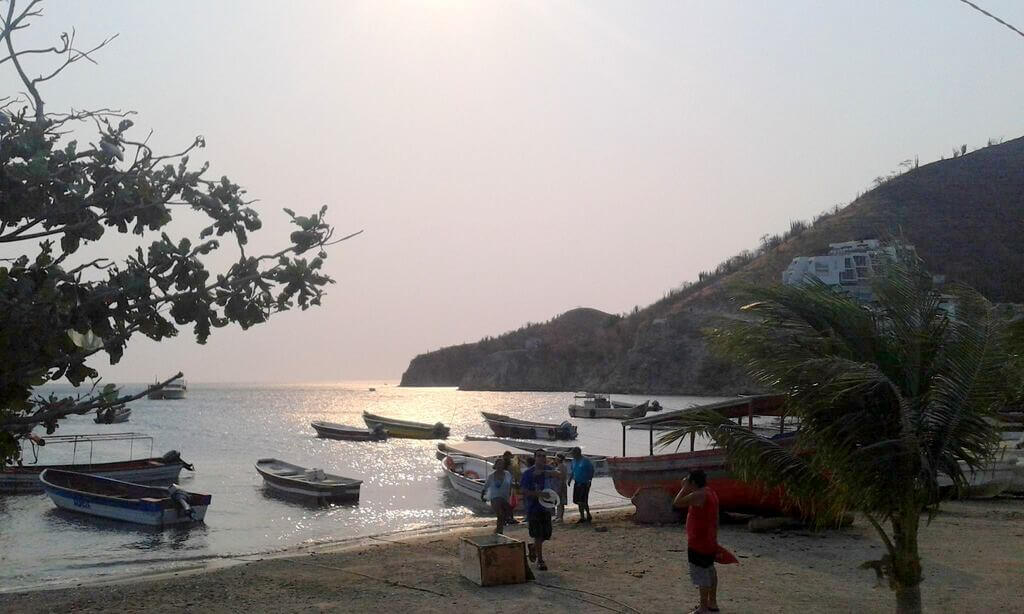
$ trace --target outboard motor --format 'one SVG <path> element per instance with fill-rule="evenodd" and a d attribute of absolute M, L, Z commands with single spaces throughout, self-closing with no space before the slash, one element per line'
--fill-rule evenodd
<path fill-rule="evenodd" d="M 169 494 L 171 499 L 179 509 L 179 515 L 185 515 L 194 520 L 195 518 L 195 512 L 190 505 L 188 499 L 188 495 L 186 491 L 180 489 L 179 485 L 173 484 L 168 487 Z"/>
<path fill-rule="evenodd" d="M 558 428 L 560 434 L 562 439 L 573 439 L 573 437 L 575 427 L 571 422 L 567 421 L 563 421 Z"/>
<path fill-rule="evenodd" d="M 445 436 L 446 428 L 442 422 L 437 422 L 434 426 L 433 430 L 435 435 L 440 436 L 438 437 Z"/>
<path fill-rule="evenodd" d="M 371 431 L 376 437 L 383 438 L 387 435 L 387 431 L 382 424 L 376 424 Z"/>
<path fill-rule="evenodd" d="M 179 452 L 175 450 L 170 450 L 164 454 L 161 458 L 163 462 L 171 464 L 180 462 L 184 468 L 190 471 L 195 471 L 193 465 L 184 461 L 181 457 Z"/>

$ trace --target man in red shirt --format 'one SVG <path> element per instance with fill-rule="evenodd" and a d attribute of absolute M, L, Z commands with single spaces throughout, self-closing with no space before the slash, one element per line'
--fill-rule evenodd
<path fill-rule="evenodd" d="M 694 470 L 688 475 L 673 502 L 676 507 L 687 507 L 686 528 L 687 532 L 689 571 L 692 582 L 698 587 L 700 603 L 690 614 L 701 614 L 720 611 L 717 605 L 717 574 L 714 563 L 718 548 L 717 537 L 719 506 L 718 498 L 714 491 L 706 485 L 707 479 L 704 470 Z"/>

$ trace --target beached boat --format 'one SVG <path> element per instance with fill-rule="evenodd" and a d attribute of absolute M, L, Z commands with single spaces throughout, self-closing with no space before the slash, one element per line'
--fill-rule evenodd
<path fill-rule="evenodd" d="M 753 416 L 783 416 L 783 397 L 776 395 L 766 395 L 756 397 L 748 397 L 631 420 L 623 421 L 623 457 L 608 457 L 609 468 L 616 491 L 624 497 L 632 499 L 640 490 L 651 488 L 659 489 L 674 497 L 682 487 L 682 480 L 691 470 L 702 469 L 707 473 L 708 483 L 718 495 L 720 508 L 724 511 L 770 514 L 786 513 L 792 508 L 778 489 L 769 489 L 737 479 L 730 471 L 724 451 L 719 449 L 693 451 L 694 441 L 691 437 L 691 452 L 654 455 L 653 431 L 661 427 L 670 426 L 687 412 L 697 410 L 713 410 L 731 418 L 748 418 L 748 427 L 753 428 Z M 627 428 L 646 430 L 650 433 L 649 452 L 647 456 L 625 457 L 625 432 Z M 775 437 L 792 440 L 791 436 L 781 433 Z"/>
<path fill-rule="evenodd" d="M 361 480 L 326 473 L 321 469 L 309 469 L 272 458 L 258 459 L 255 467 L 258 473 L 263 477 L 265 486 L 275 492 L 285 495 L 313 499 L 319 502 L 357 502 L 359 498 Z"/>
<path fill-rule="evenodd" d="M 174 485 L 165 488 L 148 486 L 77 472 L 47 469 L 38 477 L 42 487 L 58 508 L 99 517 L 159 527 L 203 521 L 211 499 L 210 495 L 185 491 Z"/>
<path fill-rule="evenodd" d="M 131 414 L 131 409 L 123 405 L 119 406 L 114 406 L 103 409 L 98 409 L 94 418 L 94 422 L 98 424 L 110 424 L 127 422 Z"/>
<path fill-rule="evenodd" d="M 318 437 L 332 439 L 358 441 L 382 441 L 387 439 L 388 435 L 387 431 L 381 426 L 379 426 L 373 429 L 363 428 L 322 421 L 315 421 L 310 424 L 316 432 Z"/>
<path fill-rule="evenodd" d="M 502 444 L 511 448 L 531 453 L 541 449 L 552 456 L 560 452 L 568 456 L 574 447 L 548 444 L 531 443 L 513 439 L 485 436 L 465 436 L 466 442 L 493 442 Z M 606 455 L 583 454 L 594 466 L 594 477 L 608 477 L 610 474 Z"/>
<path fill-rule="evenodd" d="M 649 401 L 639 404 L 611 401 L 608 396 L 582 392 L 574 395 L 574 402 L 568 406 L 569 415 L 573 417 L 599 419 L 603 418 L 614 419 L 626 419 L 644 417 L 653 405 Z"/>
<path fill-rule="evenodd" d="M 441 460 L 442 469 L 450 484 L 455 491 L 463 495 L 473 503 L 481 506 L 481 495 L 484 491 L 485 480 L 492 472 L 491 462 L 480 458 L 446 453 Z M 523 502 L 513 491 L 512 499 L 510 503 L 514 510 L 522 509 Z"/>
<path fill-rule="evenodd" d="M 157 485 L 170 485 L 178 480 L 181 469 L 194 470 L 191 464 L 185 462 L 177 451 L 172 450 L 159 457 L 152 457 L 153 438 L 139 433 L 112 433 L 108 434 L 95 434 L 51 436 L 45 438 L 46 445 L 73 445 L 72 463 L 47 465 L 29 464 L 13 465 L 0 470 L 0 494 L 38 493 L 44 490 L 38 476 L 45 470 L 50 469 L 84 473 L 134 483 Z M 133 452 L 135 445 L 143 445 L 148 440 L 150 457 L 112 462 L 92 462 L 92 450 L 94 442 L 106 442 L 111 441 L 128 441 Z M 78 453 L 78 448 L 88 446 L 88 461 L 79 462 L 78 454 L 86 455 L 84 450 Z"/>
<path fill-rule="evenodd" d="M 388 418 L 368 413 L 364 411 L 363 416 L 364 421 L 369 429 L 373 430 L 380 427 L 387 431 L 389 437 L 423 439 L 444 439 L 449 435 L 450 429 L 440 422 L 431 424 Z"/>
<path fill-rule="evenodd" d="M 541 423 L 513 418 L 505 415 L 488 412 L 481 412 L 485 420 L 496 436 L 529 439 L 564 440 L 572 440 L 577 438 L 577 427 L 566 420 L 560 424 Z"/>
<path fill-rule="evenodd" d="M 187 386 L 184 379 L 180 379 L 167 383 L 163 388 L 151 390 L 147 394 L 147 398 L 151 400 L 180 400 L 185 398 L 187 390 Z"/>

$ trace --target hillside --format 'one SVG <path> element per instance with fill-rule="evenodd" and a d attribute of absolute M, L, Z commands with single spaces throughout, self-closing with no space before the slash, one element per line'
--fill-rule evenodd
<path fill-rule="evenodd" d="M 575 309 L 549 321 L 475 343 L 449 347 L 414 358 L 402 378 L 402 386 L 453 385 L 475 390 L 593 390 L 646 393 L 732 394 L 753 388 L 736 369 L 708 353 L 701 331 L 721 318 L 735 313 L 727 289 L 733 282 L 776 283 L 794 256 L 825 254 L 830 243 L 855 239 L 899 237 L 914 245 L 932 272 L 970 284 L 994 301 L 1024 303 L 1024 285 L 1016 282 L 1024 268 L 1024 137 L 951 159 L 934 162 L 890 179 L 843 208 L 820 216 L 809 225 L 795 225 L 787 235 L 771 237 L 758 249 L 735 256 L 693 284 L 685 285 L 657 303 L 624 318 L 591 309 Z"/>

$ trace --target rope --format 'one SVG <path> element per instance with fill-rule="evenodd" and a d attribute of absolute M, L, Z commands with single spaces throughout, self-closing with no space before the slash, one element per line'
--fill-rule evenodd
<path fill-rule="evenodd" d="M 1024 38 L 1024 32 L 982 8 L 969 0 L 958 0 L 961 2 L 969 6 L 975 10 L 992 19 L 1013 31 Z"/>
<path fill-rule="evenodd" d="M 534 580 L 534 584 L 544 587 L 586 594 L 606 600 L 621 606 L 627 611 L 634 612 L 637 614 L 641 614 L 640 611 L 626 604 L 601 594 L 580 589 L 576 589 L 563 586 L 548 584 Z M 580 598 L 577 599 L 596 605 L 612 611 L 619 611 L 605 605 Z"/>
<path fill-rule="evenodd" d="M 309 563 L 290 558 L 275 559 L 299 565 L 310 566 L 334 570 L 381 582 L 391 586 L 399 587 L 417 591 L 429 593 L 438 596 L 448 598 L 448 595 L 429 589 L 415 586 L 392 580 L 386 578 L 382 578 L 344 568 L 316 563 Z M 243 558 L 243 556 L 239 556 L 234 558 Z"/>

